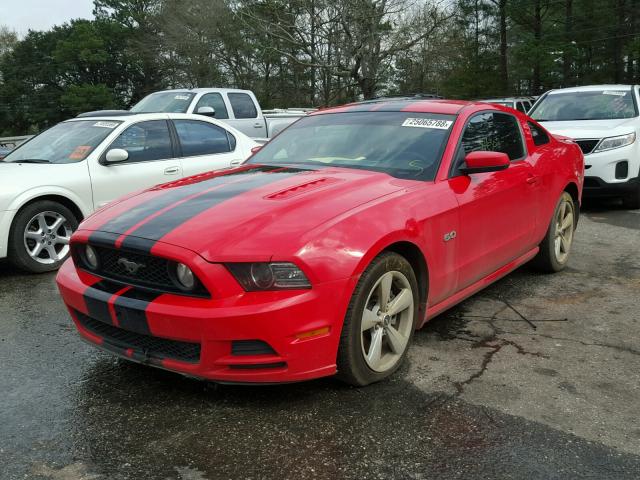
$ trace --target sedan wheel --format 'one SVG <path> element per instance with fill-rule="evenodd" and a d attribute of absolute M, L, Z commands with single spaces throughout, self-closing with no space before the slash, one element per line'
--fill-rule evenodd
<path fill-rule="evenodd" d="M 51 211 L 47 211 L 36 214 L 28 223 L 24 231 L 24 245 L 30 257 L 35 261 L 44 265 L 50 265 L 59 262 L 67 256 L 69 252 L 69 245 L 72 229 L 67 218 L 59 213 Z"/>
<path fill-rule="evenodd" d="M 70 254 L 70 240 L 72 233 L 79 227 L 75 214 L 62 204 L 47 199 L 29 204 L 21 209 L 16 215 L 11 226 L 9 237 L 8 259 L 18 268 L 35 273 L 41 273 L 56 270 Z"/>
<path fill-rule="evenodd" d="M 382 275 L 370 291 L 362 316 L 361 327 L 362 331 L 361 336 L 362 351 L 367 365 L 376 372 L 383 372 L 393 367 L 403 355 L 413 328 L 414 300 L 411 286 L 405 275 L 397 271 L 392 271 Z"/>
<path fill-rule="evenodd" d="M 401 255 L 390 252 L 385 252 L 374 259 L 361 276 L 352 296 L 342 329 L 337 359 L 338 377 L 349 384 L 363 386 L 383 379 L 391 375 L 401 364 L 406 355 L 415 328 L 418 308 L 418 289 L 416 277 L 411 264 Z"/>

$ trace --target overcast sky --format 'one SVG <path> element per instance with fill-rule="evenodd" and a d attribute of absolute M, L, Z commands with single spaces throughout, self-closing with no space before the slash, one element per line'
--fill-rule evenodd
<path fill-rule="evenodd" d="M 93 0 L 0 0 L 0 25 L 6 26 L 10 29 L 16 31 L 20 36 L 24 36 L 29 29 L 36 30 L 46 30 L 54 25 L 58 25 L 75 18 L 92 18 Z"/>

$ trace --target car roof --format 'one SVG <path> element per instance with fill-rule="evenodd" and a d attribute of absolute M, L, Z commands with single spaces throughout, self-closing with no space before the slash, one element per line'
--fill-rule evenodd
<path fill-rule="evenodd" d="M 317 115 L 333 113 L 360 112 L 371 112 L 375 111 L 392 112 L 397 112 L 401 111 L 406 112 L 425 113 L 448 114 L 455 115 L 467 107 L 480 105 L 487 106 L 479 102 L 457 100 L 435 99 L 380 99 L 354 103 L 341 106 L 323 109 L 311 113 L 310 115 Z"/>
<path fill-rule="evenodd" d="M 483 99 L 479 101 L 491 103 L 492 102 L 503 102 L 524 101 L 530 101 L 530 97 L 503 97 L 501 98 L 495 98 Z"/>
<path fill-rule="evenodd" d="M 153 113 L 132 113 L 125 115 L 95 115 L 83 117 L 77 117 L 66 120 L 67 122 L 72 121 L 77 121 L 90 120 L 101 121 L 105 120 L 112 121 L 128 122 L 144 120 L 173 119 L 207 120 L 207 118 L 197 114 L 177 113 L 155 112 Z"/>
<path fill-rule="evenodd" d="M 226 93 L 244 93 L 251 94 L 252 92 L 251 90 L 230 88 L 202 87 L 204 88 L 182 88 L 162 90 L 150 94 L 169 93 L 205 93 L 209 92 Z"/>
<path fill-rule="evenodd" d="M 592 85 L 576 87 L 572 87 L 560 89 L 555 89 L 548 92 L 548 94 L 567 93 L 589 91 L 612 90 L 630 90 L 635 86 L 627 84 L 604 84 L 600 85 Z"/>

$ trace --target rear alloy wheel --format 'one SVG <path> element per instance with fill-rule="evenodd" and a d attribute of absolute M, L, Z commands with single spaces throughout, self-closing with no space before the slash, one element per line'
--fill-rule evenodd
<path fill-rule="evenodd" d="M 17 214 L 11 227 L 9 249 L 9 260 L 19 268 L 35 273 L 40 273 L 56 270 L 68 256 L 70 252 L 69 244 L 71 235 L 78 225 L 75 215 L 68 209 L 62 205 L 51 201 L 40 201 L 27 206 Z"/>
<path fill-rule="evenodd" d="M 415 328 L 418 301 L 416 277 L 411 266 L 404 257 L 394 253 L 384 253 L 375 259 L 363 274 L 354 292 L 344 323 L 338 355 L 338 377 L 344 381 L 353 385 L 361 386 L 384 379 L 393 373 L 400 365 L 405 356 Z"/>
<path fill-rule="evenodd" d="M 573 241 L 576 224 L 576 208 L 572 196 L 567 192 L 564 191 L 558 202 L 545 237 L 539 246 L 540 250 L 534 261 L 535 265 L 542 270 L 551 273 L 561 271 L 567 264 Z"/>

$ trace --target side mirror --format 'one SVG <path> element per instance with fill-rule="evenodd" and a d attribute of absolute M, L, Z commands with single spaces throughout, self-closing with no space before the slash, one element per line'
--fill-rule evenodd
<path fill-rule="evenodd" d="M 202 115 L 211 117 L 215 117 L 215 109 L 212 107 L 208 106 L 204 106 L 198 108 L 196 113 Z"/>
<path fill-rule="evenodd" d="M 123 162 L 129 159 L 129 154 L 126 150 L 122 149 L 112 149 L 107 152 L 105 159 L 107 164 L 118 163 Z"/>
<path fill-rule="evenodd" d="M 507 154 L 501 152 L 489 151 L 475 151 L 466 155 L 465 160 L 465 164 L 459 169 L 462 173 L 467 174 L 491 172 L 503 170 L 508 168 L 510 164 L 510 160 Z"/>
<path fill-rule="evenodd" d="M 252 155 L 257 153 L 257 152 L 261 150 L 262 146 L 260 145 L 254 147 L 250 150 Z"/>

